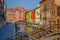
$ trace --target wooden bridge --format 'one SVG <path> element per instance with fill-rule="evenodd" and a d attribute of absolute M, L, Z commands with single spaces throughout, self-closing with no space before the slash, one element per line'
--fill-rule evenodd
<path fill-rule="evenodd" d="M 60 21 L 58 20 L 57 21 L 49 21 L 50 23 L 50 24 L 43 28 L 36 29 L 36 31 L 35 33 L 36 35 L 34 39 L 37 40 L 38 39 L 38 40 L 46 40 L 46 38 L 52 37 L 54 39 L 54 37 L 57 38 L 57 35 L 59 35 L 59 37 L 58 38 L 60 38 Z M 56 35 L 56 36 L 55 35 Z M 54 36 L 54 37 L 53 37 Z M 57 39 L 58 40 L 58 39 Z M 59 40 L 60 40 L 60 39 Z"/>
<path fill-rule="evenodd" d="M 24 38 L 24 34 L 22 34 L 22 38 L 18 38 L 17 36 L 17 40 L 49 40 L 47 39 L 52 40 L 60 40 L 60 21 L 58 20 L 56 21 L 49 21 L 49 25 L 45 26 L 42 28 L 36 28 L 36 30 L 34 30 L 34 31 L 30 33 L 28 38 Z M 55 39 L 56 38 L 58 39 Z"/>

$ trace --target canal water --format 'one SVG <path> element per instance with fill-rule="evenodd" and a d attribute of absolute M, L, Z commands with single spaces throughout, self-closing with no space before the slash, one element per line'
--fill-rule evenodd
<path fill-rule="evenodd" d="M 14 24 L 10 23 L 6 24 L 5 23 L 2 27 L 1 29 L 0 27 L 0 40 L 6 40 L 7 38 L 15 36 L 15 28 Z"/>

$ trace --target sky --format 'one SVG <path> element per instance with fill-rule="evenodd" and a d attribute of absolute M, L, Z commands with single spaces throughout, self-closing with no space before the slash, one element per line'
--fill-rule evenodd
<path fill-rule="evenodd" d="M 40 1 L 41 0 L 5 0 L 6 5 L 7 3 L 7 8 L 12 8 L 19 7 L 23 7 L 28 10 L 29 10 L 33 9 L 37 7 Z"/>

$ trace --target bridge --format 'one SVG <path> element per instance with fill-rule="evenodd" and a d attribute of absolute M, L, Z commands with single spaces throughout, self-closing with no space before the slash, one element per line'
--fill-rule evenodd
<path fill-rule="evenodd" d="M 59 37 L 60 39 L 60 21 L 58 20 L 56 21 L 50 21 L 49 20 L 50 24 L 43 28 L 39 28 L 32 32 L 31 31 L 30 38 L 32 38 L 32 40 L 60 40 Z M 34 37 L 33 38 L 33 36 L 34 36 Z M 58 39 L 55 39 L 56 38 Z"/>
<path fill-rule="evenodd" d="M 49 40 L 50 37 L 53 38 L 57 38 L 58 35 L 60 38 L 60 30 L 46 30 L 44 31 L 35 33 L 38 35 L 34 37 L 36 38 L 32 38 L 34 39 L 45 40 L 48 38 Z M 57 36 L 55 36 L 55 35 L 56 35 Z M 53 36 L 54 36 L 54 37 L 53 37 Z"/>

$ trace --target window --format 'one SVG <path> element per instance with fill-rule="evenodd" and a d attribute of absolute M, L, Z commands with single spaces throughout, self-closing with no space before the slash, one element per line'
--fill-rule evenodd
<path fill-rule="evenodd" d="M 44 15 L 42 13 L 42 19 L 44 19 Z"/>
<path fill-rule="evenodd" d="M 0 14 L 2 12 L 2 8 L 0 8 Z"/>
<path fill-rule="evenodd" d="M 51 8 L 51 1 L 49 1 L 46 6 L 49 8 L 50 6 Z"/>
<path fill-rule="evenodd" d="M 59 13 L 58 11 L 57 16 L 60 16 L 60 12 Z"/>
<path fill-rule="evenodd" d="M 21 12 L 19 15 L 20 16 L 22 16 Z"/>
<path fill-rule="evenodd" d="M 46 12 L 43 12 L 42 15 L 42 17 L 46 17 Z"/>
<path fill-rule="evenodd" d="M 44 5 L 44 11 L 46 11 L 46 5 Z"/>
<path fill-rule="evenodd" d="M 53 6 L 54 0 L 52 0 L 50 4 L 50 6 Z"/>
<path fill-rule="evenodd" d="M 50 1 L 48 5 L 49 5 L 50 8 L 51 6 L 51 2 Z"/>
<path fill-rule="evenodd" d="M 50 15 L 54 15 L 53 9 L 51 12 L 52 14 Z"/>
<path fill-rule="evenodd" d="M 43 26 L 46 26 L 46 20 L 43 20 Z"/>
<path fill-rule="evenodd" d="M 60 7 L 57 7 L 57 16 L 60 16 Z"/>
<path fill-rule="evenodd" d="M 47 17 L 50 17 L 50 10 L 48 10 L 47 13 Z"/>
<path fill-rule="evenodd" d="M 40 20 L 42 17 L 41 16 L 43 15 L 40 14 Z"/>
<path fill-rule="evenodd" d="M 39 12 L 37 12 L 37 16 L 39 16 Z"/>
<path fill-rule="evenodd" d="M 17 12 L 14 10 L 10 11 L 13 12 Z"/>
<path fill-rule="evenodd" d="M 11 18 L 10 21 L 13 21 Z"/>
<path fill-rule="evenodd" d="M 12 14 L 9 14 L 9 16 L 12 16 Z"/>
<path fill-rule="evenodd" d="M 15 15 L 14 13 L 13 16 Z"/>
<path fill-rule="evenodd" d="M 44 6 L 42 4 L 41 9 L 44 10 Z"/>
<path fill-rule="evenodd" d="M 54 11 L 54 17 L 55 15 L 55 9 Z"/>
<path fill-rule="evenodd" d="M 43 19 L 43 15 L 42 13 L 42 17 Z"/>
<path fill-rule="evenodd" d="M 19 18 L 21 18 L 20 16 Z"/>
<path fill-rule="evenodd" d="M 49 21 L 47 19 L 46 24 L 47 25 L 49 25 Z"/>
<path fill-rule="evenodd" d="M 55 10 L 52 10 L 52 15 L 55 16 Z"/>
<path fill-rule="evenodd" d="M 40 14 L 37 12 L 36 11 L 37 15 L 36 13 L 36 18 L 40 18 Z"/>
<path fill-rule="evenodd" d="M 15 20 L 15 17 L 14 18 Z"/>
<path fill-rule="evenodd" d="M 18 12 L 21 13 L 21 11 Z"/>

